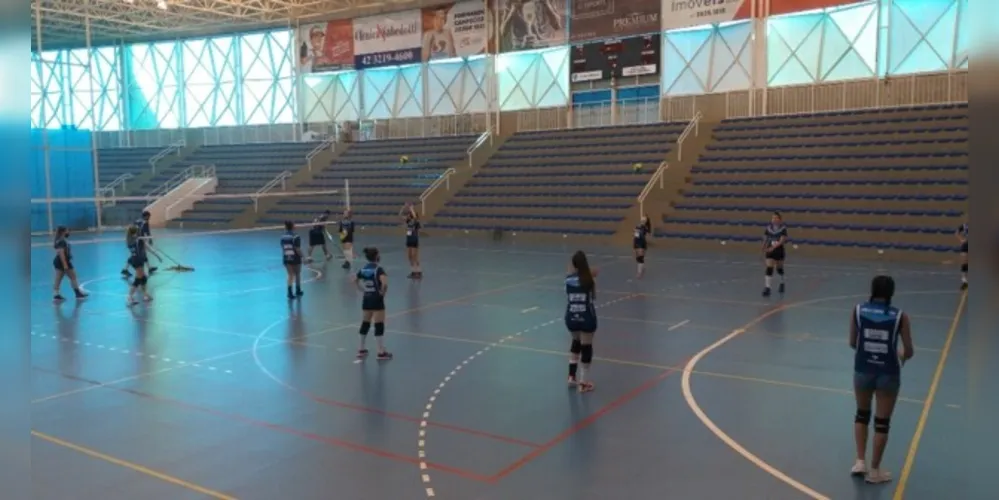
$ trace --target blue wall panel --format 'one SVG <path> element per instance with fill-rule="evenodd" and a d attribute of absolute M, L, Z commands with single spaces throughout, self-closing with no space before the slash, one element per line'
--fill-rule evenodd
<path fill-rule="evenodd" d="M 30 171 L 31 177 L 31 198 L 36 199 L 44 199 L 48 197 L 46 186 L 46 151 L 48 155 L 49 181 L 51 188 L 51 198 L 55 200 L 61 198 L 93 198 L 96 192 L 94 183 L 93 160 L 91 150 L 91 132 L 80 130 L 45 130 L 31 129 L 32 167 Z M 91 201 L 79 203 L 55 203 L 51 205 L 54 226 L 64 226 L 77 230 L 96 227 L 97 223 L 96 205 Z M 48 204 L 33 203 L 31 213 L 31 232 L 51 230 L 48 223 Z"/>

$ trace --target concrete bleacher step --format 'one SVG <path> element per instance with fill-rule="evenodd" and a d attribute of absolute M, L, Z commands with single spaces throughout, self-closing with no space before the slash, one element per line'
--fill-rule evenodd
<path fill-rule="evenodd" d="M 869 181 L 916 180 L 932 175 L 934 180 L 962 182 L 967 180 L 968 174 L 967 169 L 934 167 L 886 168 L 851 168 L 843 167 L 839 169 L 777 168 L 747 169 L 749 168 L 735 169 L 714 168 L 694 169 L 691 174 L 697 175 L 699 181 L 710 182 L 731 180 L 735 176 L 741 181 L 768 181 L 778 177 L 791 181 L 822 181 L 838 176 L 849 176 L 849 179 L 857 181 Z"/>
<path fill-rule="evenodd" d="M 734 181 L 719 181 L 718 183 L 700 182 L 695 177 L 695 183 L 685 192 L 690 193 L 733 193 L 754 194 L 783 191 L 798 194 L 812 194 L 819 195 L 840 193 L 847 190 L 856 195 L 901 194 L 908 193 L 924 195 L 958 195 L 967 192 L 967 183 L 955 181 L 900 181 L 896 182 L 878 181 L 865 182 L 859 181 L 831 181 L 821 182 L 790 181 L 783 183 L 777 181 L 753 183 Z"/>
<path fill-rule="evenodd" d="M 949 195 L 904 195 L 896 193 L 877 195 L 863 195 L 852 193 L 835 193 L 819 195 L 770 191 L 768 192 L 746 193 L 721 192 L 717 193 L 686 193 L 685 199 L 677 204 L 682 206 L 689 203 L 704 206 L 746 206 L 767 207 L 777 205 L 791 209 L 798 208 L 804 209 L 816 206 L 833 206 L 846 209 L 870 209 L 927 210 L 931 209 L 946 210 L 961 210 L 967 206 L 967 197 L 965 193 Z"/>
<path fill-rule="evenodd" d="M 916 231 L 904 231 L 894 226 L 872 226 L 865 228 L 859 224 L 854 229 L 836 228 L 827 229 L 793 226 L 789 226 L 790 242 L 794 243 L 804 240 L 820 240 L 825 239 L 838 241 L 890 245 L 908 245 L 957 246 L 953 228 L 944 226 L 920 228 Z M 679 223 L 669 220 L 660 227 L 666 233 L 674 233 L 697 234 L 721 240 L 731 237 L 755 238 L 762 243 L 765 224 L 753 225 L 747 221 L 747 225 L 719 224 L 699 224 Z"/>

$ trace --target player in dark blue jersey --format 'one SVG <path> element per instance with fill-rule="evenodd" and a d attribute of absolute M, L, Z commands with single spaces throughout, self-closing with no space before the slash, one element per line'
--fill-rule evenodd
<path fill-rule="evenodd" d="M 420 261 L 419 242 L 420 231 L 422 227 L 419 217 L 412 203 L 407 203 L 403 209 L 406 238 L 407 257 L 411 268 L 411 273 L 407 276 L 412 279 L 418 279 L 422 278 L 422 270 Z"/>
<path fill-rule="evenodd" d="M 338 225 L 338 234 L 345 261 L 341 268 L 345 269 L 350 269 L 353 258 L 353 250 L 355 226 L 352 217 L 352 211 L 348 209 L 344 213 Z"/>
<path fill-rule="evenodd" d="M 961 281 L 962 279 L 961 290 L 968 290 L 968 251 L 969 245 L 968 241 L 969 235 L 969 226 L 966 222 L 957 228 L 956 235 L 960 242 L 961 270 Z"/>
<path fill-rule="evenodd" d="M 133 225 L 138 228 L 138 236 L 145 239 L 144 244 L 147 250 L 151 250 L 152 243 L 151 232 L 149 221 L 152 214 L 148 211 L 143 211 L 140 218 L 135 221 Z M 122 278 L 128 278 L 133 276 L 130 270 L 130 266 L 131 254 L 121 271 Z M 150 265 L 148 259 L 145 264 L 148 269 L 146 276 L 152 275 L 158 268 Z"/>
<path fill-rule="evenodd" d="M 648 245 L 648 239 L 652 234 L 651 222 L 647 216 L 643 216 L 640 221 L 639 225 L 635 227 L 633 238 L 633 249 L 637 266 L 637 273 L 636 277 L 639 279 L 643 278 L 645 267 L 645 256 Z"/>
<path fill-rule="evenodd" d="M 380 259 L 379 252 L 376 248 L 365 248 L 363 252 L 367 262 L 355 275 L 355 284 L 362 293 L 362 322 L 360 328 L 360 345 L 357 356 L 360 360 L 365 358 L 369 352 L 366 347 L 366 339 L 373 323 L 378 352 L 377 360 L 389 360 L 394 356 L 386 350 L 384 345 L 385 319 L 385 297 L 388 287 L 388 277 L 384 270 L 379 263 Z"/>
<path fill-rule="evenodd" d="M 591 270 L 585 252 L 577 251 L 572 257 L 568 275 L 565 279 L 565 288 L 567 299 L 567 305 L 565 315 L 565 324 L 571 335 L 569 370 L 569 385 L 578 387 L 579 392 L 588 392 L 594 390 L 594 383 L 588 378 L 593 357 L 593 341 L 597 328 L 597 319 L 594 301 L 596 297 L 595 282 L 596 270 Z"/>
<path fill-rule="evenodd" d="M 140 237 L 141 231 L 138 226 L 132 225 L 127 229 L 126 236 L 126 244 L 129 251 L 128 265 L 135 271 L 135 276 L 129 287 L 129 291 L 126 304 L 131 307 L 135 305 L 139 302 L 134 298 L 136 291 L 141 289 L 143 296 L 143 300 L 147 302 L 153 300 L 147 291 L 147 277 L 145 273 L 145 267 L 148 261 L 146 249 L 146 241 Z"/>
<path fill-rule="evenodd" d="M 292 299 L 305 295 L 301 289 L 301 270 L 303 259 L 300 237 L 294 232 L 295 226 L 292 221 L 285 221 L 285 226 L 286 232 L 281 236 L 280 241 L 282 252 L 282 260 L 287 272 L 287 298 Z M 292 286 L 294 283 L 294 294 Z"/>
<path fill-rule="evenodd" d="M 73 257 L 71 247 L 68 241 L 70 234 L 69 229 L 63 226 L 59 226 L 56 231 L 53 246 L 55 253 L 53 264 L 55 271 L 53 298 L 54 302 L 61 302 L 66 299 L 60 294 L 61 284 L 64 276 L 68 276 L 76 298 L 81 299 L 85 298 L 89 295 L 84 293 L 81 288 L 73 264 Z"/>
<path fill-rule="evenodd" d="M 870 301 L 856 305 L 851 314 L 849 344 L 855 350 L 854 365 L 854 389 L 857 407 L 854 430 L 857 457 L 851 473 L 857 476 L 865 475 L 868 483 L 883 483 L 891 480 L 890 474 L 881 469 L 881 462 L 887 442 L 891 419 L 900 388 L 901 367 L 914 354 L 909 317 L 891 304 L 896 285 L 890 276 L 877 276 L 872 280 Z M 874 439 L 872 457 L 869 469 L 866 460 L 866 450 L 869 426 L 872 414 L 872 398 L 876 404 L 874 411 Z M 899 340 L 903 346 L 899 350 Z"/>
<path fill-rule="evenodd" d="M 780 212 L 774 212 L 770 223 L 765 230 L 763 242 L 766 269 L 765 274 L 765 286 L 762 296 L 770 297 L 772 281 L 775 270 L 780 280 L 779 293 L 785 293 L 785 279 L 784 263 L 786 256 L 785 245 L 788 239 L 788 231 Z"/>
<path fill-rule="evenodd" d="M 309 247 L 306 261 L 313 262 L 312 253 L 316 247 L 321 247 L 326 260 L 330 260 L 332 256 L 327 247 L 327 238 L 326 223 L 328 222 L 331 212 L 327 209 L 323 213 L 314 218 L 313 223 L 309 230 Z"/>

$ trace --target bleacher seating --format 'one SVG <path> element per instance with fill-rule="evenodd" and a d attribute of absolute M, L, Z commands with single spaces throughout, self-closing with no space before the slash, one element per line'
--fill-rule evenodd
<path fill-rule="evenodd" d="M 120 175 L 127 174 L 137 175 L 151 168 L 149 160 L 162 151 L 162 147 L 144 147 L 140 148 L 107 148 L 98 150 L 99 182 L 100 186 L 105 186 L 116 180 Z"/>
<path fill-rule="evenodd" d="M 400 224 L 399 210 L 407 202 L 417 202 L 421 194 L 447 169 L 467 160 L 467 150 L 478 137 L 473 135 L 410 139 L 396 139 L 355 142 L 330 165 L 314 176 L 312 181 L 298 187 L 304 190 L 323 190 L 344 189 L 344 179 L 349 180 L 352 209 L 356 223 L 364 227 L 392 226 Z M 297 197 L 280 201 L 259 223 L 266 224 L 277 224 L 284 220 L 309 221 L 325 209 L 338 210 L 343 199 L 331 200 L 327 197 Z M 404 163 L 399 161 L 404 155 L 409 159 Z"/>
<path fill-rule="evenodd" d="M 305 167 L 307 155 L 319 145 L 315 142 L 284 142 L 280 143 L 255 143 L 219 146 L 202 146 L 183 161 L 154 177 L 148 185 L 148 189 L 154 189 L 191 165 L 214 165 L 218 182 L 216 194 L 250 194 L 255 193 L 282 172 L 287 170 L 293 173 Z M 217 224 L 226 224 L 252 204 L 252 200 L 246 198 L 197 201 L 194 208 L 184 213 L 176 222 L 193 222 Z"/>
<path fill-rule="evenodd" d="M 947 252 L 955 250 L 954 233 L 966 208 L 968 188 L 969 122 L 967 105 L 915 108 L 889 109 L 729 120 L 716 127 L 713 140 L 692 170 L 692 181 L 672 215 L 665 219 L 660 237 L 698 240 L 759 242 L 771 212 L 782 211 L 796 245 Z"/>
<path fill-rule="evenodd" d="M 625 126 L 517 133 L 508 140 L 473 178 L 436 216 L 430 226 L 451 230 L 499 230 L 515 232 L 592 235 L 610 235 L 615 232 L 654 171 L 667 155 L 686 123 L 661 123 L 651 125 Z M 636 173 L 632 167 L 639 162 L 645 167 Z"/>

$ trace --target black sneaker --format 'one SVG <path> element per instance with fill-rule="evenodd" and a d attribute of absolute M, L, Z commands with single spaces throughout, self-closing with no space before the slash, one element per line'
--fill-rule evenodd
<path fill-rule="evenodd" d="M 781 294 L 784 294 L 785 292 L 785 285 L 786 284 L 783 283 L 779 284 L 778 292 Z"/>
<path fill-rule="evenodd" d="M 771 288 L 769 287 L 767 287 L 763 290 L 762 295 L 764 297 L 770 297 L 771 295 Z"/>
<path fill-rule="evenodd" d="M 62 302 L 66 300 L 61 294 L 55 294 L 53 297 L 53 301 L 57 303 L 60 302 Z"/>
<path fill-rule="evenodd" d="M 297 297 L 301 297 L 305 294 L 304 293 L 301 289 L 298 289 L 295 293 L 295 294 Z"/>
<path fill-rule="evenodd" d="M 82 299 L 86 298 L 90 295 L 78 289 L 74 289 L 75 298 L 78 299 Z"/>
<path fill-rule="evenodd" d="M 158 270 L 158 267 L 150 267 L 148 273 L 150 276 Z"/>
<path fill-rule="evenodd" d="M 350 269 L 351 268 L 351 264 L 349 262 L 345 261 L 342 265 L 341 267 L 346 270 Z"/>

